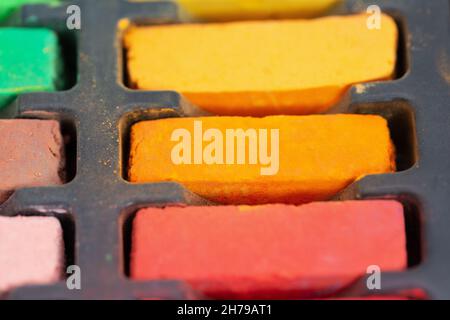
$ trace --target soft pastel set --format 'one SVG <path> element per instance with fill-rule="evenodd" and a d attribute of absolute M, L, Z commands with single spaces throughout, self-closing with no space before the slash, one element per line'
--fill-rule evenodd
<path fill-rule="evenodd" d="M 449 2 L 444 0 L 349 1 L 274 1 L 239 0 L 211 1 L 181 0 L 174 2 L 112 0 L 44 1 L 9 0 L 0 2 L 0 250 L 0 298 L 17 299 L 315 299 L 392 297 L 404 299 L 450 298 L 450 281 L 439 274 L 450 263 L 448 221 L 450 166 L 448 106 L 450 98 Z M 382 272 L 382 289 L 373 291 L 365 282 L 374 267 Z M 81 291 L 72 277 L 81 270 Z M 366 9 L 376 4 L 381 12 Z"/>

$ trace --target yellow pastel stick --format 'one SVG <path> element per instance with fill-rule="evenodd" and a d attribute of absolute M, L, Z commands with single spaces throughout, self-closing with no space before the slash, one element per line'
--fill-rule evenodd
<path fill-rule="evenodd" d="M 129 168 L 128 177 L 131 182 L 179 182 L 194 193 L 213 201 L 226 204 L 303 203 L 329 199 L 352 182 L 365 175 L 387 173 L 395 171 L 395 153 L 386 120 L 378 116 L 370 115 L 318 115 L 314 116 L 275 116 L 262 118 L 242 117 L 220 117 L 174 118 L 139 122 L 132 127 L 131 132 Z"/>

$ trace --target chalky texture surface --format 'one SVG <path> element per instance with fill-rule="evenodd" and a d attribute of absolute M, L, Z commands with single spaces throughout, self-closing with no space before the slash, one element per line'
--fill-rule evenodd
<path fill-rule="evenodd" d="M 406 267 L 407 259 L 403 209 L 400 203 L 393 201 L 351 201 L 345 202 L 314 203 L 302 206 L 276 205 L 249 207 L 226 206 L 222 207 L 169 207 L 164 209 L 154 208 L 143 209 L 138 212 L 133 223 L 131 263 L 131 275 L 133 279 L 145 280 L 162 279 L 180 279 L 186 281 L 202 293 L 217 298 L 245 298 L 290 297 L 305 298 L 341 289 L 365 273 L 368 266 L 377 265 L 384 271 L 402 270 Z"/>
<path fill-rule="evenodd" d="M 59 3 L 59 0 L 1 0 L 0 3 L 0 22 L 5 19 L 9 17 L 14 11 L 19 9 L 22 6 L 28 4 L 55 4 Z"/>
<path fill-rule="evenodd" d="M 21 28 L 0 28 L 0 108 L 7 106 L 10 103 L 21 93 L 39 91 L 52 91 L 58 88 L 61 80 L 60 76 L 60 61 L 58 41 L 55 33 L 51 30 L 35 28 L 31 29 Z"/>
<path fill-rule="evenodd" d="M 55 185 L 62 184 L 64 180 L 64 162 L 63 139 L 61 135 L 60 126 L 57 121 L 49 120 L 35 120 L 15 119 L 13 120 L 0 120 L 0 202 L 4 201 L 15 189 L 26 187 L 31 187 Z"/>
<path fill-rule="evenodd" d="M 64 261 L 64 245 L 61 225 L 57 219 L 52 217 L 22 217 L 0 217 L 0 292 L 5 292 L 9 290 L 23 285 L 44 284 L 57 281 L 61 278 Z"/>
<path fill-rule="evenodd" d="M 184 94 L 190 101 L 213 114 L 224 115 L 241 115 L 307 114 L 323 112 L 338 102 L 352 84 L 391 79 L 394 75 L 396 64 L 398 33 L 395 21 L 387 15 L 382 16 L 381 29 L 372 30 L 367 27 L 367 14 L 354 15 L 304 20 L 261 21 L 226 23 L 186 24 L 132 27 L 125 35 L 125 46 L 128 51 L 128 69 L 132 87 L 147 90 L 175 90 Z"/>

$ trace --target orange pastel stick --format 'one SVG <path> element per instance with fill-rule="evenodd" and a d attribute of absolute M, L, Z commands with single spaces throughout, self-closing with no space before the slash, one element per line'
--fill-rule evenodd
<path fill-rule="evenodd" d="M 367 115 L 325 115 L 323 116 L 276 116 L 261 118 L 233 117 L 174 118 L 139 122 L 132 127 L 129 169 L 129 181 L 134 182 L 156 182 L 171 181 L 180 183 L 193 192 L 203 197 L 220 203 L 237 204 L 244 203 L 253 204 L 282 202 L 287 203 L 303 203 L 311 201 L 328 199 L 357 179 L 365 175 L 386 173 L 395 171 L 394 149 L 391 140 L 386 120 L 379 116 Z"/>

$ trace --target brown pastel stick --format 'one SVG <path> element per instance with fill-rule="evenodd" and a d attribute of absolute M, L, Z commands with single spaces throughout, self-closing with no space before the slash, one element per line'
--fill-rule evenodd
<path fill-rule="evenodd" d="M 185 207 L 148 208 L 139 211 L 133 223 L 131 261 L 131 278 L 138 280 L 154 280 L 173 279 L 185 281 L 196 290 L 210 297 L 222 299 L 311 298 L 340 291 L 365 274 L 369 266 L 376 265 L 383 271 L 398 271 L 407 268 L 407 255 L 403 207 L 397 201 L 368 201 L 326 202 L 298 206 L 282 205 L 249 206 Z"/>

